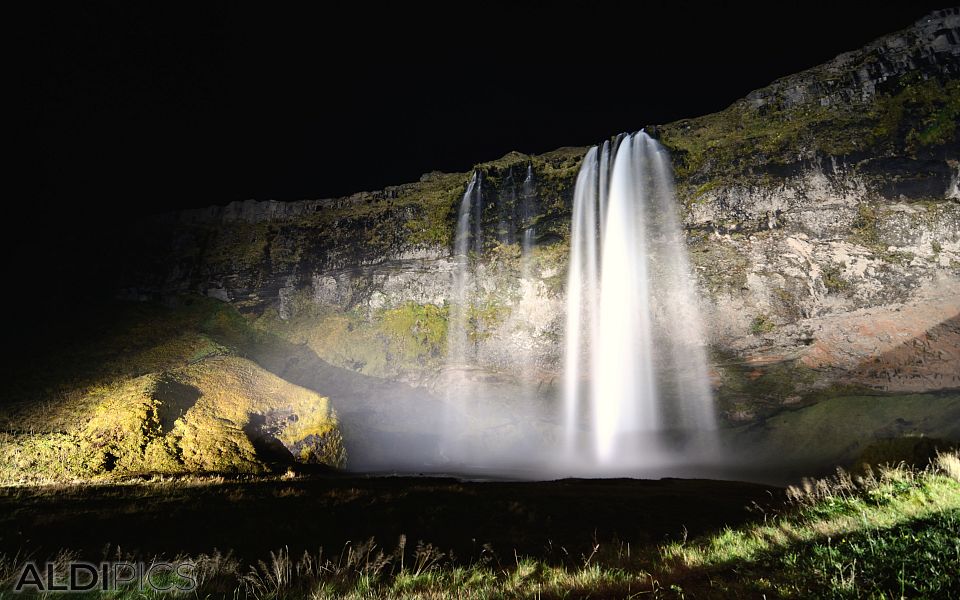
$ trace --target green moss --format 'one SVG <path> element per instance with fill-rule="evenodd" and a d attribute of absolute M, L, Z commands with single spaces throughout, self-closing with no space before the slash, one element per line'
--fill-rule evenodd
<path fill-rule="evenodd" d="M 732 355 L 719 354 L 714 360 L 723 366 L 723 384 L 718 394 L 721 407 L 725 413 L 733 413 L 740 410 L 761 418 L 782 410 L 785 401 L 790 398 L 799 399 L 807 395 L 816 380 L 816 374 L 796 361 L 789 360 L 763 365 L 753 365 L 739 361 Z"/>
<path fill-rule="evenodd" d="M 697 187 L 714 186 L 745 169 L 749 163 L 768 162 L 788 164 L 794 161 L 798 150 L 803 148 L 816 149 L 829 154 L 845 154 L 858 149 L 859 143 L 852 129 L 856 129 L 861 117 L 857 112 L 810 105 L 786 108 L 770 107 L 761 112 L 745 101 L 740 101 L 723 111 L 695 119 L 684 120 L 664 126 L 660 140 L 673 152 L 678 175 L 684 179 L 696 175 L 703 181 L 705 175 L 708 179 Z"/>
<path fill-rule="evenodd" d="M 773 291 L 779 301 L 778 314 L 782 315 L 788 322 L 795 322 L 803 318 L 803 307 L 794 290 L 806 290 L 805 282 L 798 282 L 792 278 L 788 280 L 789 289 L 784 287 L 776 288 Z"/>
<path fill-rule="evenodd" d="M 437 367 L 442 363 L 446 340 L 448 307 L 429 304 L 408 303 L 369 314 L 361 310 L 344 310 L 339 307 L 315 305 L 312 301 L 297 308 L 289 319 L 283 320 L 272 310 L 265 311 L 255 322 L 255 329 L 296 344 L 305 344 L 322 359 L 335 365 L 377 377 L 399 377 Z"/>
<path fill-rule="evenodd" d="M 711 180 L 697 187 L 690 197 L 690 204 L 699 204 L 705 201 L 705 196 L 710 192 L 721 187 L 721 183 L 720 180 Z"/>
<path fill-rule="evenodd" d="M 879 258 L 884 262 L 899 265 L 907 265 L 917 257 L 914 253 L 908 251 L 892 250 L 884 243 L 881 233 L 881 224 L 886 223 L 891 216 L 889 208 L 877 207 L 866 204 L 859 204 L 857 210 L 857 215 L 852 225 L 852 240 L 868 248 Z M 931 228 L 944 216 L 943 209 L 950 204 L 943 201 L 921 201 L 913 203 L 925 210 L 910 215 L 911 224 L 916 227 Z"/>
<path fill-rule="evenodd" d="M 292 384 L 262 369 L 251 361 L 234 357 L 223 357 L 189 367 L 181 373 L 185 383 L 196 388 L 201 393 L 195 405 L 176 421 L 172 433 L 187 471 L 221 471 L 261 472 L 266 470 L 264 458 L 258 455 L 255 445 L 256 439 L 262 432 L 250 429 L 252 415 L 268 416 L 288 412 L 297 416 L 295 420 L 286 420 L 277 438 L 290 446 L 311 436 L 322 437 L 336 428 L 337 422 L 328 400 L 311 391 Z"/>
<path fill-rule="evenodd" d="M 268 248 L 271 235 L 269 223 L 250 223 L 237 221 L 232 223 L 228 226 L 212 229 L 206 243 L 203 254 L 204 261 L 214 265 L 225 264 L 243 266 L 255 266 L 263 262 L 268 254 Z"/>
<path fill-rule="evenodd" d="M 392 375 L 390 368 L 399 366 L 389 364 L 387 351 L 389 340 L 379 329 L 377 320 L 369 318 L 359 311 L 352 310 L 344 311 L 337 307 L 321 306 L 308 302 L 295 311 L 290 319 L 281 320 L 275 310 L 267 310 L 255 322 L 256 329 L 295 344 L 305 344 L 320 358 L 335 365 L 366 374 L 378 376 Z"/>
<path fill-rule="evenodd" d="M 882 154 L 893 152 L 913 153 L 923 148 L 947 144 L 957 139 L 956 124 L 960 117 L 960 83 L 954 80 L 944 83 L 935 79 L 921 80 L 908 76 L 900 81 L 895 91 L 878 96 L 876 102 L 865 106 L 840 104 L 825 106 L 811 102 L 787 106 L 773 101 L 759 107 L 746 100 L 738 101 L 721 112 L 667 124 L 659 128 L 661 141 L 672 153 L 677 173 L 681 180 L 681 195 L 693 202 L 718 185 L 762 183 L 768 170 L 797 163 L 799 158 L 816 154 L 837 156 L 866 151 Z"/>
<path fill-rule="evenodd" d="M 404 227 L 408 236 L 408 242 L 417 245 L 431 245 L 447 247 L 452 245 L 452 239 L 459 203 L 465 189 L 465 176 L 455 176 L 443 175 L 429 181 L 397 199 L 398 204 L 408 207 L 414 216 L 404 221 Z"/>
<path fill-rule="evenodd" d="M 749 258 L 740 252 L 738 245 L 724 240 L 706 239 L 690 252 L 690 259 L 694 266 L 703 277 L 707 288 L 711 296 L 715 298 L 721 294 L 730 293 L 738 293 L 747 287 L 747 276 L 750 266 Z"/>
<path fill-rule="evenodd" d="M 906 265 L 912 262 L 917 257 L 914 253 L 907 251 L 889 251 L 884 253 L 884 259 L 888 262 L 900 265 Z"/>
<path fill-rule="evenodd" d="M 489 299 L 486 303 L 472 304 L 467 311 L 468 319 L 468 328 L 467 335 L 471 341 L 479 341 L 487 338 L 496 327 L 502 323 L 504 319 L 509 313 L 509 308 L 505 306 L 496 299 Z"/>
<path fill-rule="evenodd" d="M 857 238 L 866 246 L 876 249 L 880 247 L 879 233 L 877 227 L 878 213 L 876 208 L 866 203 L 857 204 L 857 215 L 852 224 L 852 228 Z"/>
<path fill-rule="evenodd" d="M 0 482 L 7 484 L 26 483 L 32 482 L 67 481 L 79 478 L 87 472 L 83 454 L 80 450 L 80 441 L 75 434 L 58 432 L 46 433 L 0 433 Z"/>
<path fill-rule="evenodd" d="M 148 473 L 222 472 L 266 472 L 269 466 L 255 448 L 255 432 L 249 430 L 251 415 L 268 415 L 276 411 L 289 411 L 298 417 L 280 432 L 279 439 L 290 446 L 311 438 L 328 438 L 321 460 L 331 460 L 327 464 L 343 466 L 342 442 L 336 430 L 337 422 L 327 399 L 286 382 L 247 360 L 234 357 L 217 357 L 197 362 L 164 376 L 167 381 L 172 377 L 182 386 L 195 390 L 196 395 L 188 405 L 178 407 L 170 396 L 160 391 L 161 376 L 153 374 L 98 388 L 92 393 L 98 400 L 94 410 L 86 415 L 83 423 L 62 434 L 34 434 L 0 439 L 0 453 L 7 459 L 0 473 L 0 481 L 23 482 L 125 476 Z"/>
<path fill-rule="evenodd" d="M 821 267 L 821 278 L 828 292 L 836 294 L 843 292 L 850 287 L 850 283 L 842 276 L 844 265 L 839 265 L 828 264 Z"/>
<path fill-rule="evenodd" d="M 270 243 L 267 249 L 267 258 L 272 269 L 287 269 L 297 264 L 303 259 L 305 250 L 308 248 L 298 240 L 298 236 L 292 236 L 285 232 L 275 224 L 271 224 L 268 234 L 270 237 Z"/>
<path fill-rule="evenodd" d="M 503 171 L 519 166 L 524 166 L 531 161 L 532 157 L 528 155 L 515 151 L 511 151 L 502 157 L 491 161 L 480 163 L 477 167 L 487 172 L 497 173 Z"/>
<path fill-rule="evenodd" d="M 952 80 L 944 83 L 934 79 L 921 80 L 917 76 L 900 81 L 898 91 L 894 94 L 879 97 L 874 110 L 877 120 L 874 132 L 875 139 L 899 142 L 909 151 L 915 151 L 921 147 L 946 144 L 955 139 L 960 112 L 960 81 Z"/>
<path fill-rule="evenodd" d="M 776 328 L 776 324 L 768 315 L 762 314 L 758 314 L 751 323 L 750 330 L 755 335 L 760 335 L 771 332 Z"/>
<path fill-rule="evenodd" d="M 94 475 L 101 475 L 109 472 L 126 473 L 155 472 L 168 472 L 180 470 L 175 451 L 161 440 L 163 433 L 159 417 L 160 402 L 155 393 L 160 376 L 151 374 L 99 389 L 93 393 L 99 400 L 95 409 L 88 417 L 83 427 L 75 431 L 80 441 L 80 448 L 87 472 Z"/>
<path fill-rule="evenodd" d="M 448 307 L 442 307 L 430 304 L 422 305 L 409 302 L 401 307 L 384 311 L 380 319 L 380 324 L 388 340 L 388 350 L 392 356 L 400 356 L 406 361 L 422 366 L 433 364 L 442 359 L 443 352 L 446 346 Z"/>

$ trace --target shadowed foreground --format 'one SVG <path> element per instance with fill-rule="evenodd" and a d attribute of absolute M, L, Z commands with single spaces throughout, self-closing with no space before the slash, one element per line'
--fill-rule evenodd
<path fill-rule="evenodd" d="M 960 593 L 960 455 L 940 454 L 924 471 L 902 466 L 805 482 L 782 493 L 758 485 L 704 481 L 564 481 L 548 483 L 466 483 L 453 480 L 399 478 L 232 481 L 208 480 L 99 486 L 7 489 L 2 499 L 5 555 L 0 555 L 0 596 L 5 598 L 28 560 L 54 560 L 62 571 L 71 560 L 128 560 L 156 566 L 160 556 L 191 569 L 188 580 L 169 574 L 167 584 L 195 582 L 195 597 L 306 598 L 736 598 L 954 598 Z M 116 591 L 89 593 L 87 597 L 139 598 L 164 596 L 129 584 Z M 752 498 L 765 501 L 749 520 L 742 503 Z M 101 545 L 109 538 L 121 548 Z"/>
<path fill-rule="evenodd" d="M 45 555 L 67 546 L 97 560 L 107 544 L 144 558 L 159 553 L 199 553 L 228 549 L 246 558 L 261 558 L 269 551 L 286 546 L 294 555 L 323 547 L 331 549 L 372 537 L 391 544 L 404 534 L 410 541 L 424 540 L 469 560 L 479 554 L 486 543 L 503 553 L 519 552 L 540 555 L 549 544 L 575 553 L 590 549 L 595 540 L 607 543 L 617 538 L 637 542 L 658 542 L 685 534 L 697 535 L 746 521 L 752 515 L 747 507 L 755 502 L 770 505 L 782 499 L 782 490 L 755 484 L 700 480 L 567 480 L 552 482 L 465 482 L 449 479 L 418 477 L 344 478 L 311 477 L 295 479 L 224 480 L 219 478 L 131 484 L 12 488 L 0 490 L 0 549 L 9 554 L 21 549 Z"/>

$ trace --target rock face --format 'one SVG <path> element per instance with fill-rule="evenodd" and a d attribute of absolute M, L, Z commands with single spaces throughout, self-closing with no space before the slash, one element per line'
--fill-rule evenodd
<path fill-rule="evenodd" d="M 956 78 L 960 73 L 960 67 L 955 60 L 960 39 L 956 8 L 933 12 L 916 22 L 913 27 L 884 37 L 860 49 L 842 54 L 825 64 L 800 74 L 780 79 L 764 89 L 747 94 L 746 100 L 756 108 L 773 105 L 792 107 L 814 104 L 825 106 L 869 103 L 887 91 L 894 90 L 897 80 L 906 75 L 919 73 L 926 76 Z"/>
<path fill-rule="evenodd" d="M 960 190 L 960 8 L 933 12 L 911 27 L 750 94 L 720 113 L 647 128 L 672 152 L 682 216 L 707 318 L 720 406 L 729 421 L 751 420 L 808 400 L 832 385 L 854 385 L 886 392 L 914 392 L 960 388 Z M 348 370 L 434 390 L 450 377 L 442 372 L 448 301 L 453 278 L 452 239 L 456 210 L 471 174 L 429 173 L 418 182 L 338 199 L 288 203 L 248 201 L 166 215 L 135 230 L 150 240 L 155 266 L 132 274 L 124 294 L 140 298 L 188 292 L 200 293 L 234 304 L 263 329 L 310 348 L 321 359 Z M 515 153 L 475 167 L 483 172 L 485 239 L 476 265 L 482 302 L 469 324 L 484 378 L 535 385 L 541 398 L 555 394 L 561 362 L 565 278 L 572 190 L 584 148 L 564 148 L 538 157 Z M 503 235 L 503 225 L 536 227 L 537 243 L 530 266 L 521 269 L 520 245 Z M 531 166 L 537 191 L 534 215 L 524 215 L 506 187 L 522 180 Z"/>

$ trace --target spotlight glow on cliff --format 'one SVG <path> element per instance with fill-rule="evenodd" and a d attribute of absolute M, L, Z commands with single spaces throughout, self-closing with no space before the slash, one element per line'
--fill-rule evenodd
<path fill-rule="evenodd" d="M 573 212 L 567 304 L 566 359 L 563 418 L 566 453 L 572 468 L 592 473 L 625 472 L 680 463 L 693 455 L 692 449 L 711 443 L 716 425 L 712 395 L 709 385 L 696 291 L 676 210 L 677 206 L 667 151 L 644 132 L 619 137 L 587 152 L 576 183 Z"/>

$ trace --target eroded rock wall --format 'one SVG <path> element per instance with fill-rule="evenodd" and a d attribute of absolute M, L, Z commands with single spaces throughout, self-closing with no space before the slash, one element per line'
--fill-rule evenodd
<path fill-rule="evenodd" d="M 671 151 L 676 169 L 679 205 L 714 353 L 714 375 L 724 413 L 731 420 L 750 420 L 781 407 L 808 401 L 816 390 L 832 385 L 856 385 L 884 391 L 927 391 L 959 387 L 957 317 L 960 313 L 960 141 L 960 9 L 934 12 L 907 29 L 753 93 L 720 113 L 648 129 Z M 263 328 L 310 347 L 325 361 L 363 373 L 433 389 L 442 378 L 448 300 L 453 279 L 452 240 L 456 210 L 471 174 L 430 173 L 414 183 L 338 199 L 286 203 L 249 201 L 169 215 L 144 227 L 162 250 L 162 268 L 139 270 L 124 293 L 139 297 L 196 291 L 235 304 Z M 555 394 L 561 364 L 569 217 L 574 181 L 584 148 L 565 148 L 538 157 L 515 153 L 475 167 L 484 172 L 484 251 L 475 260 L 480 301 L 469 322 L 480 369 L 499 381 L 532 381 L 543 396 Z M 538 243 L 528 269 L 521 269 L 520 246 L 497 233 L 505 218 L 514 226 L 536 226 Z M 522 179 L 530 166 L 537 189 L 536 214 L 522 223 L 515 197 L 504 190 Z"/>

